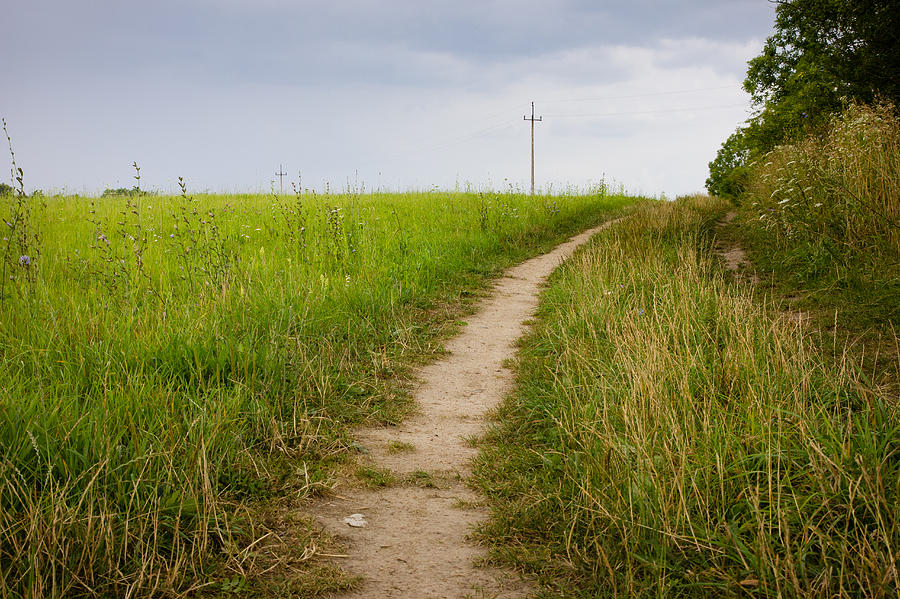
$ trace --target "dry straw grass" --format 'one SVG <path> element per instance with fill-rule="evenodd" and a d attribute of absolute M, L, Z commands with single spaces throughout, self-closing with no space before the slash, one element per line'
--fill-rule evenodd
<path fill-rule="evenodd" d="M 811 136 L 795 144 L 779 147 L 752 165 L 744 207 L 749 222 L 765 232 L 778 248 L 791 249 L 803 246 L 821 248 L 830 264 L 852 270 L 865 266 L 869 270 L 900 262 L 900 123 L 894 106 L 883 103 L 872 106 L 851 104 L 842 114 L 835 116 L 825 133 Z"/>
<path fill-rule="evenodd" d="M 537 328 L 524 344 L 520 372 L 521 391 L 500 410 L 501 421 L 481 459 L 478 477 L 495 502 L 495 517 L 486 532 L 507 541 L 497 552 L 543 575 L 547 584 L 569 594 L 592 596 L 754 596 L 758 597 L 897 596 L 897 563 L 900 540 L 900 428 L 894 406 L 864 383 L 865 377 L 849 356 L 838 365 L 822 359 L 801 323 L 772 317 L 748 288 L 731 286 L 717 268 L 699 231 L 726 207 L 717 200 L 697 198 L 647 207 L 606 233 L 557 272 L 544 298 Z"/>

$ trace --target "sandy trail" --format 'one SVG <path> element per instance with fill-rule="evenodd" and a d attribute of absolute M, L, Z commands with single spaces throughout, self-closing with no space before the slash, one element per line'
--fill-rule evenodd
<path fill-rule="evenodd" d="M 482 433 L 485 413 L 502 399 L 513 383 L 513 373 L 502 364 L 515 354 L 515 342 L 525 332 L 523 323 L 536 309 L 540 285 L 560 263 L 606 224 L 579 234 L 549 252 L 507 270 L 489 297 L 481 302 L 462 334 L 444 344 L 450 354 L 417 373 L 422 383 L 415 396 L 420 411 L 397 427 L 359 429 L 357 439 L 368 451 L 367 460 L 372 465 L 393 470 L 400 477 L 416 472 L 423 481 L 428 473 L 434 484 L 428 487 L 405 485 L 376 490 L 349 488 L 337 489 L 338 496 L 325 499 L 311 509 L 318 522 L 348 546 L 348 555 L 339 565 L 365 579 L 359 589 L 339 597 L 400 598 L 525 597 L 535 591 L 531 583 L 512 573 L 475 564 L 487 552 L 466 539 L 473 526 L 489 516 L 479 504 L 481 497 L 466 485 L 472 459 L 478 451 L 467 440 Z M 351 528 L 343 519 L 360 512 L 368 522 L 364 528 Z M 393 452 L 388 449 L 400 441 L 410 451 Z"/>

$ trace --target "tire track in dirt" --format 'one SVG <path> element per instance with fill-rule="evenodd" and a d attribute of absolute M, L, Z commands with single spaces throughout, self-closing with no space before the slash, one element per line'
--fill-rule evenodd
<path fill-rule="evenodd" d="M 527 597 L 535 591 L 533 584 L 513 573 L 475 563 L 486 556 L 486 549 L 466 540 L 473 526 L 489 518 L 478 494 L 467 486 L 471 461 L 478 452 L 468 440 L 482 434 L 486 412 L 499 403 L 513 385 L 513 373 L 503 362 L 515 355 L 515 342 L 524 334 L 524 322 L 536 310 L 541 284 L 567 256 L 610 222 L 584 232 L 546 253 L 507 270 L 460 334 L 446 343 L 447 356 L 421 369 L 416 375 L 422 382 L 415 396 L 420 411 L 395 427 L 361 429 L 356 432 L 359 443 L 368 450 L 367 464 L 380 468 L 390 468 L 398 477 L 423 482 L 379 489 L 337 488 L 337 495 L 318 502 L 310 511 L 320 525 L 348 546 L 347 555 L 339 565 L 364 579 L 359 588 L 338 597 L 355 598 L 392 598 Z M 364 514 L 367 526 L 353 529 L 343 521 L 350 514 Z"/>

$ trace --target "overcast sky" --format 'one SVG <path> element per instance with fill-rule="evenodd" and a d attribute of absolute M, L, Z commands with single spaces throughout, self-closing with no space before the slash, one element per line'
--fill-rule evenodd
<path fill-rule="evenodd" d="M 3 28 L 0 37 L 0 115 L 5 116 L 27 187 L 90 193 L 133 184 L 131 162 L 138 161 L 146 189 L 173 190 L 180 175 L 194 191 L 268 191 L 280 164 L 294 181 L 302 173 L 303 187 L 342 187 L 357 181 L 371 188 L 529 187 L 530 101 L 536 106 L 536 186 L 555 190 L 613 179 L 633 192 L 669 196 L 701 190 L 718 146 L 749 114 L 749 98 L 740 88 L 748 59 L 758 54 L 772 29 L 775 5 L 766 0 L 585 0 L 531 1 L 336 0 L 315 2 L 279 0 L 2 1 Z"/>

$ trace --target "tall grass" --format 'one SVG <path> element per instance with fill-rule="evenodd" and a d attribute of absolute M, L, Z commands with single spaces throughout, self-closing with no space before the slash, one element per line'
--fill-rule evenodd
<path fill-rule="evenodd" d="M 727 206 L 716 199 L 693 199 L 642 207 L 629 219 L 602 234 L 555 273 L 542 301 L 537 324 L 520 351 L 519 391 L 504 404 L 477 466 L 478 479 L 491 498 L 493 516 L 484 537 L 498 540 L 494 554 L 540 574 L 546 586 L 565 596 L 752 596 L 757 597 L 896 596 L 900 516 L 900 427 L 894 403 L 864 384 L 866 379 L 848 355 L 839 365 L 821 357 L 801 322 L 772 318 L 750 289 L 729 284 L 711 257 L 700 231 Z"/>
<path fill-rule="evenodd" d="M 51 197 L 27 224 L 42 232 L 40 253 L 26 266 L 4 254 L 5 263 L 29 275 L 7 278 L 0 311 L 0 597 L 141 596 L 184 593 L 218 584 L 220 573 L 249 575 L 259 554 L 257 514 L 246 506 L 262 498 L 306 495 L 328 485 L 330 465 L 354 448 L 347 427 L 362 420 L 395 421 L 404 412 L 403 372 L 414 361 L 434 353 L 468 297 L 501 268 L 582 227 L 598 222 L 634 200 L 590 195 L 530 199 L 522 195 L 425 193 L 320 195 L 298 192 L 291 198 L 251 195 L 192 197 L 183 183 L 180 197 L 157 197 L 139 193 L 99 199 Z"/>
<path fill-rule="evenodd" d="M 872 106 L 852 104 L 833 119 L 824 131 L 793 144 L 779 147 L 753 164 L 742 209 L 749 232 L 757 237 L 756 244 L 767 248 L 758 257 L 765 268 L 791 274 L 795 281 L 827 290 L 849 290 L 856 311 L 870 305 L 876 318 L 886 318 L 896 323 L 900 313 L 900 154 L 900 124 L 895 107 L 885 103 Z"/>

